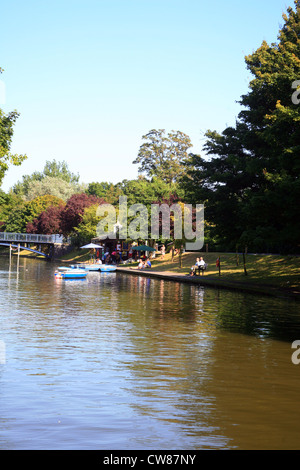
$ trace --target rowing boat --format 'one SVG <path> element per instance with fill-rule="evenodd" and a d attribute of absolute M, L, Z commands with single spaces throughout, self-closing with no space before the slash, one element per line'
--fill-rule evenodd
<path fill-rule="evenodd" d="M 103 272 L 112 272 L 116 271 L 117 267 L 113 265 L 100 265 L 100 271 Z"/>
<path fill-rule="evenodd" d="M 54 276 L 58 279 L 82 279 L 86 278 L 87 274 L 88 273 L 82 270 L 72 269 L 71 269 L 67 271 L 56 272 Z"/>

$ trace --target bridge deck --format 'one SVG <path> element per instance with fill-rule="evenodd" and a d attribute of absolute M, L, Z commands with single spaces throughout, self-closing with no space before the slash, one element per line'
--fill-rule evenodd
<path fill-rule="evenodd" d="M 64 242 L 64 237 L 58 234 L 50 235 L 24 233 L 23 233 L 0 232 L 0 242 L 18 242 L 29 243 L 48 244 L 52 244 L 56 243 L 61 244 Z"/>
<path fill-rule="evenodd" d="M 51 258 L 50 257 L 49 255 L 44 253 L 37 250 L 36 250 L 26 247 L 13 244 L 0 242 L 0 246 L 5 246 L 17 248 L 20 248 L 20 250 L 27 250 L 38 254 L 43 256 L 47 258 Z"/>

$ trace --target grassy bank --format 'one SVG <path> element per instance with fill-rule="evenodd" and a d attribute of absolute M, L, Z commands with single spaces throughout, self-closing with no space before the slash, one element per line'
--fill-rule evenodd
<path fill-rule="evenodd" d="M 208 265 L 204 275 L 193 279 L 194 282 L 199 282 L 210 285 L 218 285 L 226 287 L 241 288 L 248 290 L 272 294 L 284 292 L 300 296 L 300 257 L 292 256 L 268 255 L 256 255 L 250 254 L 246 255 L 245 260 L 246 276 L 243 261 L 243 256 L 229 253 L 185 253 L 182 256 L 180 267 L 180 260 L 177 255 L 172 262 L 171 254 L 167 254 L 163 261 L 159 256 L 153 261 L 151 271 L 153 273 L 183 277 L 188 275 L 191 267 L 195 262 L 197 257 L 203 256 L 205 261 Z M 221 266 L 221 275 L 216 265 L 216 260 L 220 256 Z"/>
<path fill-rule="evenodd" d="M 66 263 L 76 263 L 85 262 L 90 260 L 90 250 L 82 249 L 75 249 L 70 252 L 69 253 L 64 255 L 60 260 L 61 262 Z"/>
<path fill-rule="evenodd" d="M 300 257 L 295 256 L 265 255 L 248 254 L 245 258 L 246 263 L 245 266 L 247 275 L 245 275 L 243 256 L 232 253 L 202 253 L 191 252 L 182 254 L 181 261 L 178 255 L 172 260 L 171 254 L 167 253 L 162 261 L 160 254 L 152 261 L 152 266 L 151 270 L 147 269 L 137 272 L 143 275 L 147 275 L 151 274 L 161 277 L 167 277 L 178 280 L 198 282 L 209 285 L 236 288 L 257 292 L 272 294 L 288 293 L 300 298 Z M 75 250 L 61 258 L 61 263 L 71 263 L 84 262 L 90 260 L 89 250 Z M 188 276 L 191 267 L 199 256 L 203 256 L 205 261 L 208 265 L 204 275 L 191 278 Z M 129 272 L 136 273 L 137 263 L 133 263 L 128 265 L 120 265 L 120 269 L 123 269 Z M 221 275 L 216 265 L 216 260 L 220 256 L 221 266 Z"/>

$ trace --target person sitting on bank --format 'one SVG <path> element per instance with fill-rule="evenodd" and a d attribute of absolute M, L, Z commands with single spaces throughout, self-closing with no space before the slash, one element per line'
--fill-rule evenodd
<path fill-rule="evenodd" d="M 143 259 L 139 259 L 138 269 L 143 269 L 144 265 L 143 261 L 141 260 Z"/>
<path fill-rule="evenodd" d="M 197 266 L 193 265 L 190 270 L 190 276 L 192 276 L 196 275 L 196 267 Z"/>
<path fill-rule="evenodd" d="M 200 276 L 200 273 L 204 274 L 205 268 L 206 270 L 207 265 L 203 259 L 203 257 L 199 258 L 201 259 L 197 258 L 196 265 L 197 268 L 198 266 L 198 272 Z"/>

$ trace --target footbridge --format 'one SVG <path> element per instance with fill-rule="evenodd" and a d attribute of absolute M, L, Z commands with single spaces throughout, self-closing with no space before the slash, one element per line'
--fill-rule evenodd
<path fill-rule="evenodd" d="M 15 233 L 5 232 L 0 232 L 0 246 L 6 246 L 10 248 L 10 251 L 22 250 L 26 250 L 35 253 L 48 259 L 52 259 L 54 256 L 56 251 L 64 245 L 68 245 L 69 241 L 68 239 L 66 240 L 63 236 L 58 234 L 52 235 Z"/>
<path fill-rule="evenodd" d="M 20 244 L 16 245 L 14 244 L 4 243 L 0 242 L 0 246 L 7 246 L 11 248 L 15 248 L 18 250 L 25 250 L 30 251 L 43 256 L 48 259 L 52 258 L 51 257 L 50 254 L 48 254 L 43 252 L 37 251 L 39 250 L 32 249 L 28 247 L 21 246 Z"/>

